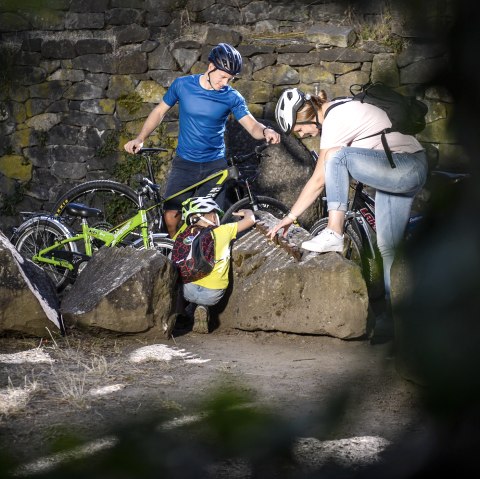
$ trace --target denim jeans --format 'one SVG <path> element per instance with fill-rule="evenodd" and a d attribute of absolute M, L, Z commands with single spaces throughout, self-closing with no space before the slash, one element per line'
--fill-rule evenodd
<path fill-rule="evenodd" d="M 395 250 L 402 240 L 410 215 L 412 203 L 416 193 L 420 191 L 426 180 L 428 169 L 425 151 L 413 153 L 393 153 L 393 158 L 396 168 L 390 167 L 385 151 L 350 147 L 344 147 L 332 154 L 326 162 L 325 171 L 325 179 L 328 210 L 347 211 L 350 177 L 375 189 L 375 211 L 377 244 L 382 257 L 386 297 L 390 298 L 390 272 L 394 258 Z"/>
<path fill-rule="evenodd" d="M 212 289 L 208 288 L 192 283 L 187 283 L 183 285 L 183 296 L 188 302 L 206 306 L 212 306 L 216 304 L 220 301 L 224 294 L 226 290 L 224 289 Z"/>

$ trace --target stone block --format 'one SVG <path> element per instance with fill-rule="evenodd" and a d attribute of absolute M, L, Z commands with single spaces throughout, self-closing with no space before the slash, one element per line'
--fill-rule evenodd
<path fill-rule="evenodd" d="M 171 326 L 170 322 L 175 302 L 176 271 L 170 261 L 156 250 L 137 250 L 133 248 L 112 248 L 102 247 L 92 258 L 63 299 L 61 308 L 67 325 L 75 325 L 87 328 L 101 328 L 102 330 L 129 333 L 141 332 L 153 329 L 166 335 L 170 333 Z"/>

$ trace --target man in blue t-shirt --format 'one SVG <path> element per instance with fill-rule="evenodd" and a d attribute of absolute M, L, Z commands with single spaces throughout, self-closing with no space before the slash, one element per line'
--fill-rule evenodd
<path fill-rule="evenodd" d="M 130 153 L 138 152 L 147 138 L 162 121 L 169 109 L 179 102 L 179 127 L 178 144 L 166 188 L 165 196 L 167 197 L 203 179 L 209 175 L 227 167 L 224 136 L 227 119 L 231 113 L 254 139 L 264 139 L 270 143 L 280 143 L 280 135 L 272 129 L 258 122 L 251 114 L 242 95 L 227 84 L 242 70 L 242 59 L 240 53 L 233 47 L 225 43 L 221 43 L 212 49 L 208 57 L 209 64 L 206 73 L 180 77 L 174 81 L 159 104 L 155 107 L 147 118 L 138 136 L 124 145 L 125 150 Z M 169 234 L 172 238 L 177 231 L 181 218 L 181 203 L 190 196 L 205 196 L 213 186 L 211 181 L 195 190 L 179 196 L 165 204 L 165 220 Z M 215 199 L 223 207 L 225 191 Z"/>

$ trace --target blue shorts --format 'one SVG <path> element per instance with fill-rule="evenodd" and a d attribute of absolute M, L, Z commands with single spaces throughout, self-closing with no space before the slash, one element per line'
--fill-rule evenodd
<path fill-rule="evenodd" d="M 164 196 L 167 198 L 181 190 L 185 189 L 202 180 L 208 176 L 223 169 L 227 168 L 227 162 L 224 158 L 217 160 L 206 162 L 195 162 L 186 160 L 176 155 L 173 160 L 171 170 L 167 181 L 166 190 Z M 164 206 L 166 210 L 181 210 L 181 204 L 188 198 L 195 196 L 206 196 L 219 179 L 216 178 L 165 202 Z M 225 210 L 225 183 L 220 191 L 214 198 L 221 208 Z"/>

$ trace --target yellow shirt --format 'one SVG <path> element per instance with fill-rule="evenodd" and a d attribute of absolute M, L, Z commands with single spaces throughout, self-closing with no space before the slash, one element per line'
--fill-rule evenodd
<path fill-rule="evenodd" d="M 203 278 L 192 283 L 211 289 L 227 289 L 229 280 L 228 280 L 230 265 L 230 244 L 232 240 L 236 238 L 237 232 L 237 222 L 232 222 L 215 228 L 212 231 L 214 235 L 215 245 L 215 259 L 216 263 L 211 273 Z"/>

